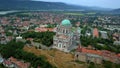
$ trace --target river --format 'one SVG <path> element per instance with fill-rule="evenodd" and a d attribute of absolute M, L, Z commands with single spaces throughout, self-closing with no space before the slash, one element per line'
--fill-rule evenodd
<path fill-rule="evenodd" d="M 17 11 L 0 11 L 0 15 L 4 15 L 10 13 L 19 12 Z"/>

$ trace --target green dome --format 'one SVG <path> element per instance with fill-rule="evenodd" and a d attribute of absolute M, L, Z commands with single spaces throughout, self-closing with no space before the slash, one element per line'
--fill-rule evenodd
<path fill-rule="evenodd" d="M 71 25 L 70 21 L 68 19 L 64 19 L 66 20 L 63 20 L 61 24 L 64 25 Z"/>

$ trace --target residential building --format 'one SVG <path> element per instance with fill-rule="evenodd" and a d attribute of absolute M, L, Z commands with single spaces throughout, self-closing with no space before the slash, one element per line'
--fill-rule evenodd
<path fill-rule="evenodd" d="M 80 61 L 89 63 L 92 62 L 99 64 L 101 64 L 103 59 L 102 56 L 101 56 L 94 54 L 89 54 L 78 52 L 76 54 L 76 59 Z"/>
<path fill-rule="evenodd" d="M 118 54 L 116 54 L 112 52 L 105 50 L 100 50 L 102 51 L 98 50 L 88 49 L 80 46 L 77 48 L 77 52 L 75 54 L 75 59 L 80 61 L 87 62 L 93 62 L 98 64 L 102 63 L 103 60 L 109 61 L 115 63 L 120 64 L 120 55 Z"/>
<path fill-rule="evenodd" d="M 35 32 L 44 32 L 49 31 L 54 32 L 54 28 L 49 28 L 42 27 L 38 28 L 35 28 Z"/>
<path fill-rule="evenodd" d="M 17 61 L 19 60 L 13 57 L 10 57 L 8 60 L 13 63 L 15 68 L 29 68 L 30 64 L 31 63 L 26 63 L 23 61 Z"/>
<path fill-rule="evenodd" d="M 4 60 L 2 56 L 0 54 L 0 64 L 3 63 Z"/>
<path fill-rule="evenodd" d="M 101 38 L 106 39 L 108 39 L 108 36 L 106 31 L 100 31 L 101 37 Z"/>
<path fill-rule="evenodd" d="M 13 68 L 14 66 L 14 64 L 8 60 L 4 60 L 3 63 L 4 66 L 9 68 Z"/>
<path fill-rule="evenodd" d="M 97 28 L 94 28 L 93 31 L 93 37 L 94 37 L 98 38 L 99 36 L 99 32 Z"/>

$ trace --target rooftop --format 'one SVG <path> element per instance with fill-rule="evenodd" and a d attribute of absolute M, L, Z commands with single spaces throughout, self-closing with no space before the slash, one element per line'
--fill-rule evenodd
<path fill-rule="evenodd" d="M 35 28 L 35 31 L 38 32 L 44 32 L 49 31 L 53 32 L 55 28 L 47 28 L 41 27 L 39 28 Z"/>
<path fill-rule="evenodd" d="M 30 65 L 30 63 L 26 63 L 22 61 L 19 61 L 15 58 L 14 57 L 10 57 L 9 60 L 13 63 L 17 65 L 18 67 L 23 68 L 28 68 Z"/>
<path fill-rule="evenodd" d="M 98 50 L 95 50 L 89 49 L 82 47 L 79 46 L 77 49 L 78 53 L 79 52 L 90 54 L 96 54 L 94 55 L 104 56 L 109 58 L 120 57 L 120 54 L 116 54 L 113 52 L 111 52 L 107 50 L 100 50 L 102 51 Z"/>

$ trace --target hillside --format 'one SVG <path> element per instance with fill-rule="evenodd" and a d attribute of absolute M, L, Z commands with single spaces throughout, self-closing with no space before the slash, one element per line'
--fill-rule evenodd
<path fill-rule="evenodd" d="M 77 5 L 73 5 L 60 2 L 50 2 L 38 1 L 24 0 L 0 0 L 0 10 L 75 10 L 73 11 L 82 10 L 109 10 L 105 8 L 95 7 L 82 6 L 78 5 L 80 6 Z"/>
<path fill-rule="evenodd" d="M 58 68 L 119 68 L 120 66 L 119 64 L 115 64 L 107 61 L 105 62 L 103 63 L 105 64 L 93 64 L 95 65 L 91 64 L 88 64 L 83 62 L 77 61 L 74 60 L 74 55 L 70 53 L 66 53 L 55 49 L 49 50 L 35 49 L 37 48 L 33 47 L 25 46 L 23 49 L 23 50 L 28 52 L 33 53 L 38 56 L 40 56 L 41 55 L 46 57 L 46 60 L 54 66 L 56 66 Z"/>
<path fill-rule="evenodd" d="M 34 47 L 26 47 L 28 46 L 24 47 L 24 49 L 25 51 L 33 53 L 38 56 L 41 55 L 45 56 L 49 62 L 58 68 L 86 68 L 86 65 L 85 64 L 81 64 L 74 62 L 74 55 L 70 54 L 71 53 L 66 53 L 56 50 L 48 50 L 50 51 L 46 50 L 43 50 L 37 49 Z"/>
<path fill-rule="evenodd" d="M 16 10 L 50 10 L 48 9 L 52 10 L 57 9 L 61 10 L 74 9 L 81 9 L 81 10 L 86 8 L 82 6 L 77 6 L 65 4 L 66 3 L 56 2 L 50 2 L 36 1 L 23 1 L 9 0 L 0 0 L 0 9 L 6 9 L 11 10 L 9 9 Z"/>
<path fill-rule="evenodd" d="M 120 13 L 120 7 L 119 9 L 115 9 L 110 12 L 116 13 Z"/>

